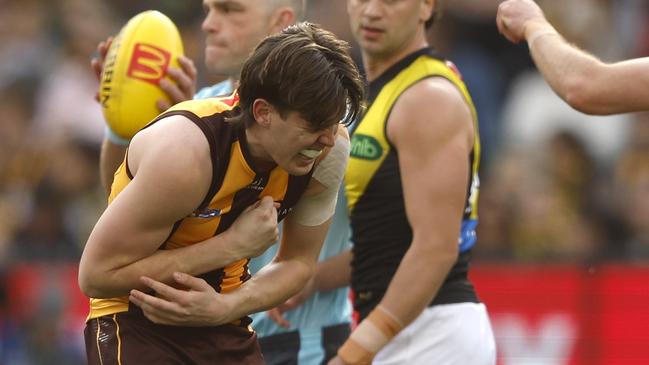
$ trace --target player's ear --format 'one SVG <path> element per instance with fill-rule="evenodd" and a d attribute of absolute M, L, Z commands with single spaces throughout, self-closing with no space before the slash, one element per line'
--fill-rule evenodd
<path fill-rule="evenodd" d="M 275 110 L 272 104 L 271 104 L 266 100 L 261 98 L 257 98 L 253 103 L 252 107 L 252 111 L 255 122 L 261 126 L 266 127 L 270 125 L 271 119 L 271 115 Z"/>
<path fill-rule="evenodd" d="M 295 11 L 290 7 L 284 6 L 276 9 L 271 16 L 270 29 L 270 34 L 279 33 L 285 28 L 293 24 L 297 21 Z"/>
<path fill-rule="evenodd" d="M 437 1 L 438 0 L 422 0 L 420 8 L 420 20 L 424 23 L 430 19 L 435 8 Z"/>

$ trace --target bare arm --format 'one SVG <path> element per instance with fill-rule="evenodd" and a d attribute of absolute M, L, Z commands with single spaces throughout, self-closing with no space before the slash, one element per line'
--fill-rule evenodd
<path fill-rule="evenodd" d="M 317 292 L 326 292 L 348 286 L 351 280 L 351 261 L 353 256 L 351 250 L 346 250 L 336 255 L 328 258 L 328 259 L 318 262 L 315 273 L 302 290 L 278 306 L 269 310 L 267 314 L 271 319 L 279 325 L 285 328 L 290 328 L 290 322 L 284 317 L 284 313 L 300 306 Z"/>
<path fill-rule="evenodd" d="M 372 358 L 399 330 L 413 321 L 434 298 L 458 256 L 458 239 L 466 196 L 469 171 L 469 155 L 473 145 L 474 135 L 472 116 L 469 108 L 458 90 L 448 81 L 439 77 L 421 81 L 405 91 L 395 105 L 388 121 L 387 136 L 397 149 L 407 217 L 413 232 L 412 242 L 389 285 L 385 295 L 375 310 L 358 326 L 330 364 L 343 363 L 343 359 L 353 363 L 364 363 Z M 411 289 L 414 282 L 418 284 L 416 290 Z"/>
<path fill-rule="evenodd" d="M 540 8 L 531 0 L 507 0 L 498 7 L 497 24 L 501 33 L 511 41 L 517 43 L 523 40 L 527 40 L 533 60 L 542 75 L 558 95 L 574 108 L 584 113 L 602 115 L 638 111 L 649 110 L 649 58 L 641 58 L 610 64 L 603 63 L 595 57 L 566 42 L 548 22 Z"/>
<path fill-rule="evenodd" d="M 458 238 L 465 201 L 469 170 L 469 157 L 473 144 L 474 135 L 472 117 L 469 108 L 457 89 L 445 79 L 428 79 L 417 84 L 404 93 L 395 106 L 388 125 L 388 136 L 398 150 L 400 169 L 403 185 L 406 214 L 413 231 L 413 240 L 388 288 L 381 305 L 386 308 L 406 325 L 416 318 L 432 300 L 457 258 L 458 252 Z M 415 281 L 422 284 L 417 290 L 407 290 Z"/>
<path fill-rule="evenodd" d="M 216 293 L 204 280 L 176 272 L 176 281 L 191 290 L 179 290 L 146 277 L 142 278 L 143 283 L 158 292 L 158 297 L 146 294 L 138 290 L 131 291 L 130 300 L 141 308 L 146 316 L 155 323 L 174 325 L 193 326 L 217 325 L 230 322 L 248 314 L 265 310 L 277 305 L 301 289 L 313 273 L 318 254 L 330 223 L 330 219 L 318 226 L 304 226 L 295 222 L 295 218 L 289 215 L 284 221 L 282 241 L 276 258 L 240 287 L 231 292 L 224 294 Z"/>
<path fill-rule="evenodd" d="M 295 210 L 295 214 L 312 215 L 311 211 L 317 211 L 318 215 L 323 212 L 328 213 L 324 217 L 330 218 L 334 213 L 335 205 L 341 201 L 337 198 L 340 191 L 340 187 L 348 160 L 350 149 L 349 135 L 345 127 L 340 126 L 336 139 L 336 143 L 334 147 L 322 162 L 317 166 L 309 189 L 305 194 L 308 198 L 301 200 Z M 345 251 L 318 263 L 315 274 L 299 295 L 302 298 L 295 298 L 293 307 L 304 301 L 316 291 L 324 292 L 348 285 L 351 274 L 350 264 L 352 255 L 350 251 Z"/>
<path fill-rule="evenodd" d="M 353 256 L 351 250 L 346 250 L 319 263 L 314 278 L 314 291 L 325 292 L 343 287 L 348 286 L 351 280 L 351 263 Z"/>
<path fill-rule="evenodd" d="M 97 298 L 127 295 L 132 288 L 144 288 L 139 277 L 148 276 L 164 282 L 172 282 L 172 275 L 175 270 L 198 275 L 223 266 L 252 253 L 243 246 L 267 246 L 277 238 L 276 212 L 271 199 L 246 212 L 225 232 L 202 242 L 182 248 L 170 250 L 158 250 L 168 236 L 175 222 L 189 215 L 205 197 L 211 180 L 211 167 L 208 144 L 198 127 L 183 117 L 174 116 L 143 131 L 134 138 L 129 151 L 129 167 L 134 175 L 133 179 L 105 210 L 93 230 L 84 249 L 80 264 L 79 279 L 80 287 L 88 296 Z"/>
<path fill-rule="evenodd" d="M 317 210 L 323 213 L 333 214 L 335 208 L 335 214 L 346 214 L 346 207 L 339 208 L 335 206 L 341 203 L 341 199 L 336 199 L 337 195 L 344 194 L 340 187 L 349 155 L 350 145 L 348 132 L 344 127 L 340 127 L 335 146 L 318 167 L 313 176 L 315 180 L 320 179 L 316 185 L 319 191 L 311 192 L 320 195 L 301 208 L 305 210 Z M 290 328 L 290 323 L 283 317 L 283 313 L 301 305 L 317 292 L 324 292 L 347 286 L 351 276 L 351 251 L 347 250 L 317 263 L 316 273 L 298 293 L 277 307 L 267 311 L 268 316 L 279 325 L 286 328 Z M 329 242 L 332 238 L 328 237 L 324 244 L 342 245 L 339 241 Z M 333 233 L 333 237 L 338 237 L 338 233 Z M 300 206 L 294 212 L 300 212 Z"/>
<path fill-rule="evenodd" d="M 246 305 L 241 306 L 234 318 L 252 313 L 269 309 L 278 305 L 302 289 L 315 272 L 317 258 L 331 221 L 330 219 L 318 226 L 306 226 L 298 224 L 290 216 L 284 220 L 282 235 L 282 242 L 275 259 L 261 270 L 248 282 L 242 286 L 242 294 Z"/>
<path fill-rule="evenodd" d="M 106 192 L 106 196 L 110 195 L 111 188 L 113 181 L 115 172 L 124 159 L 126 153 L 127 147 L 126 145 L 120 145 L 113 142 L 109 139 L 105 137 L 102 143 L 99 166 L 100 170 L 100 177 L 103 188 Z"/>

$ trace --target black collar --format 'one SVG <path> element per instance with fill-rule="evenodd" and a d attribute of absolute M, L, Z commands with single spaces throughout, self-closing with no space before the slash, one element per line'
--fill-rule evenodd
<path fill-rule="evenodd" d="M 367 102 L 369 108 L 383 87 L 394 78 L 398 75 L 397 74 L 414 62 L 418 58 L 423 55 L 428 55 L 434 58 L 443 59 L 430 47 L 425 47 L 408 55 L 390 67 L 377 78 L 373 81 L 369 83 Z"/>

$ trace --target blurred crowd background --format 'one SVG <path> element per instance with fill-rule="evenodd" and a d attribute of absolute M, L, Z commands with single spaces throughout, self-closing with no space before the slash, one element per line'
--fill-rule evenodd
<path fill-rule="evenodd" d="M 186 51 L 199 68 L 199 87 L 219 81 L 219 76 L 207 75 L 203 63 L 202 7 L 200 0 L 150 0 L 137 2 L 122 0 L 0 0 L 0 225 L 0 364 L 84 364 L 82 337 L 83 323 L 71 318 L 86 308 L 71 312 L 79 302 L 75 268 L 89 233 L 107 202 L 99 183 L 98 160 L 104 126 L 100 108 L 94 98 L 98 85 L 89 63 L 98 42 L 117 32 L 127 19 L 145 9 L 159 9 L 171 17 L 181 29 Z M 442 19 L 431 29 L 430 40 L 439 52 L 455 62 L 473 94 L 479 114 L 483 148 L 480 221 L 474 262 L 573 263 L 592 265 L 611 260 L 649 262 L 649 113 L 592 118 L 572 110 L 556 97 L 535 70 L 525 45 L 512 46 L 499 35 L 494 22 L 498 0 L 445 0 Z M 539 0 L 551 20 L 568 39 L 608 61 L 649 55 L 649 4 L 642 0 Z M 353 44 L 343 0 L 310 0 L 307 19 L 321 24 Z M 355 59 L 360 60 L 357 48 L 353 49 Z"/>

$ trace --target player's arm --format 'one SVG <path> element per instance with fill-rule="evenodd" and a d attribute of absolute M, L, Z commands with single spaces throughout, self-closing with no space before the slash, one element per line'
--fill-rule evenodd
<path fill-rule="evenodd" d="M 312 181 L 316 188 L 311 192 L 314 196 L 298 205 L 295 210 L 297 214 L 309 215 L 309 210 L 318 211 L 326 216 L 330 217 L 334 214 L 338 195 L 345 192 L 340 188 L 349 156 L 350 146 L 350 139 L 347 129 L 341 126 L 337 134 L 335 147 L 315 170 Z M 315 272 L 308 284 L 302 291 L 302 301 L 317 291 L 324 292 L 349 285 L 351 274 L 351 261 L 352 255 L 350 250 L 347 250 L 318 263 Z M 324 219 L 317 216 L 314 222 Z M 293 303 L 293 307 L 299 304 L 299 298 L 297 302 Z"/>
<path fill-rule="evenodd" d="M 282 240 L 277 254 L 273 261 L 260 270 L 251 280 L 247 282 L 231 297 L 231 303 L 237 303 L 232 319 L 238 318 L 245 315 L 273 308 L 301 290 L 314 273 L 319 253 L 331 222 L 330 217 L 324 222 L 315 226 L 309 226 L 298 223 L 295 217 L 287 217 L 284 221 L 282 232 Z"/>
<path fill-rule="evenodd" d="M 203 280 L 178 272 L 175 281 L 191 290 L 177 290 L 170 286 L 144 277 L 142 281 L 165 299 L 145 294 L 137 289 L 131 292 L 130 301 L 141 307 L 145 315 L 154 322 L 163 324 L 193 326 L 216 325 L 229 322 L 251 313 L 262 311 L 274 307 L 299 291 L 314 273 L 319 252 L 328 230 L 335 207 L 337 193 L 348 157 L 349 143 L 340 143 L 340 135 L 334 148 L 317 167 L 309 187 L 296 206 L 284 221 L 281 241 L 276 258 L 240 287 L 226 294 L 215 293 Z"/>
<path fill-rule="evenodd" d="M 406 91 L 396 103 L 388 121 L 387 134 L 389 139 L 397 149 L 407 217 L 413 232 L 412 242 L 389 285 L 385 295 L 377 307 L 355 330 L 339 352 L 339 356 L 347 363 L 355 364 L 370 360 L 383 346 L 405 326 L 412 322 L 433 299 L 458 256 L 458 238 L 466 196 L 469 171 L 469 157 L 474 137 L 471 112 L 461 94 L 449 81 L 439 78 L 422 80 Z"/>
<path fill-rule="evenodd" d="M 299 306 L 311 297 L 315 292 L 325 292 L 349 285 L 351 274 L 351 265 L 352 255 L 351 250 L 346 250 L 342 252 L 317 263 L 316 269 L 314 274 L 300 291 L 280 305 L 268 311 L 268 316 L 279 325 L 288 328 L 290 325 L 283 316 L 284 312 L 295 308 Z M 350 145 L 348 134 L 346 130 L 340 130 L 337 139 L 337 148 L 327 158 L 314 175 L 315 180 L 319 178 L 318 172 L 326 169 L 331 172 L 332 161 L 337 160 L 348 160 Z M 343 170 L 334 170 L 335 174 L 328 174 L 329 178 L 320 178 L 324 181 L 329 180 L 332 187 L 340 181 L 341 181 L 344 174 Z M 330 216 L 336 207 L 331 205 L 333 201 L 328 197 L 323 194 L 319 199 L 330 202 L 323 204 L 328 208 L 323 208 L 316 206 L 310 209 L 324 209 Z M 338 188 L 338 194 L 344 193 L 342 189 Z M 332 194 L 334 190 L 329 190 L 326 194 Z M 344 166 L 342 164 L 334 166 Z"/>
<path fill-rule="evenodd" d="M 284 317 L 284 313 L 300 306 L 305 302 L 313 295 L 318 292 L 327 292 L 336 289 L 348 286 L 351 279 L 351 263 L 353 255 L 350 249 L 318 262 L 315 273 L 302 289 L 296 294 L 278 306 L 267 311 L 268 317 L 280 326 L 288 329 L 291 325 L 289 321 Z"/>
<path fill-rule="evenodd" d="M 248 314 L 269 309 L 278 305 L 302 289 L 315 273 L 317 260 L 334 212 L 337 196 L 349 155 L 349 137 L 345 128 L 340 126 L 335 145 L 321 162 L 316 166 L 309 185 L 297 204 L 284 221 L 282 231 L 282 239 L 277 253 L 274 259 L 247 282 L 231 294 L 229 300 L 233 309 L 230 319 L 236 319 Z"/>
<path fill-rule="evenodd" d="M 119 143 L 112 140 L 106 134 L 103 139 L 100 154 L 99 168 L 100 172 L 100 179 L 107 196 L 111 195 L 110 194 L 115 172 L 123 161 L 127 150 L 128 142 L 124 143 Z M 108 131 L 105 133 L 111 133 Z"/>
<path fill-rule="evenodd" d="M 319 263 L 313 280 L 314 284 L 313 292 L 325 292 L 344 287 L 349 285 L 351 280 L 351 263 L 353 255 L 350 249 L 348 249 Z"/>
<path fill-rule="evenodd" d="M 605 64 L 593 56 L 569 44 L 561 36 L 552 36 L 542 37 L 536 40 L 530 49 L 533 58 L 538 68 L 555 92 L 570 105 L 574 108 L 584 113 L 598 115 L 603 115 L 648 110 L 649 106 L 649 57 L 641 58 L 610 64 Z"/>
<path fill-rule="evenodd" d="M 649 57 L 608 64 L 568 43 L 546 19 L 541 9 L 532 0 L 510 0 L 502 3 L 499 7 L 497 21 L 500 32 L 512 42 L 527 41 L 532 57 L 540 72 L 557 94 L 574 108 L 584 113 L 601 115 L 645 110 L 649 109 Z"/>
<path fill-rule="evenodd" d="M 229 229 L 223 233 L 205 241 L 179 249 L 159 250 L 168 237 L 175 223 L 190 214 L 206 196 L 212 177 L 208 143 L 200 129 L 184 117 L 174 116 L 138 133 L 129 148 L 128 166 L 134 178 L 106 209 L 95 226 L 87 242 L 80 262 L 79 277 L 80 287 L 87 296 L 99 298 L 127 295 L 132 288 L 144 288 L 139 277 L 146 276 L 165 282 L 171 282 L 174 270 L 195 274 L 207 272 L 237 260 L 250 252 L 240 249 L 246 245 L 253 245 L 256 239 L 271 241 L 276 238 L 276 213 L 271 198 L 261 206 L 249 211 Z M 240 224 L 257 227 L 257 231 L 241 229 Z M 254 236 L 262 234 L 269 237 Z"/>

